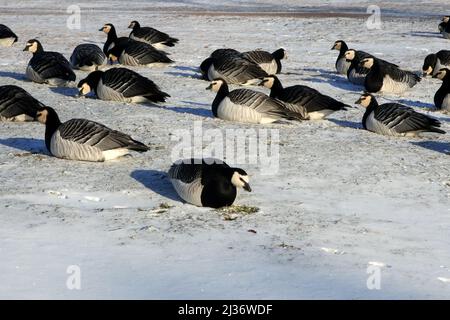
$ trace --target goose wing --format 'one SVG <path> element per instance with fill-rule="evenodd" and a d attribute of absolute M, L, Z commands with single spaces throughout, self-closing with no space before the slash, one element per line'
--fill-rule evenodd
<path fill-rule="evenodd" d="M 158 62 L 165 63 L 169 63 L 173 62 L 163 51 L 159 51 L 149 44 L 133 40 L 127 43 L 124 48 L 125 49 L 125 53 L 133 57 L 138 60 L 140 64 L 148 64 Z"/>
<path fill-rule="evenodd" d="M 268 76 L 266 72 L 257 65 L 251 62 L 246 59 L 232 56 L 228 56 L 228 57 L 216 59 L 213 64 L 216 71 L 228 78 L 233 79 L 237 82 L 244 83 L 249 80 L 254 79 L 262 78 Z"/>
<path fill-rule="evenodd" d="M 44 52 L 40 54 L 35 54 L 30 61 L 30 65 L 36 73 L 37 72 L 43 79 L 56 78 L 62 78 L 68 80 L 75 81 L 76 77 L 69 63 L 65 57 L 61 54 L 56 52 Z"/>
<path fill-rule="evenodd" d="M 45 106 L 23 89 L 19 87 L 11 85 L 0 86 L 0 116 L 7 118 L 12 118 L 19 115 L 24 114 L 34 118 L 36 117 L 36 111 L 40 108 Z"/>
<path fill-rule="evenodd" d="M 159 87 L 151 80 L 129 69 L 125 68 L 113 68 L 104 73 L 102 80 L 103 84 L 107 86 L 117 92 L 119 92 L 125 97 L 145 96 L 150 94 L 161 93 Z"/>
<path fill-rule="evenodd" d="M 415 85 L 417 83 L 421 81 L 421 78 L 417 75 L 409 71 L 406 71 L 399 68 L 397 66 L 390 63 L 383 63 L 385 62 L 379 60 L 385 73 L 388 75 L 395 81 L 407 83 L 411 87 Z"/>
<path fill-rule="evenodd" d="M 95 147 L 103 151 L 124 148 L 140 151 L 144 151 L 148 150 L 148 147 L 140 142 L 134 140 L 128 135 L 118 131 L 109 128 L 99 123 L 84 119 L 72 119 L 62 124 L 58 129 L 59 132 L 62 139 L 71 141 L 80 144 Z"/>
<path fill-rule="evenodd" d="M 414 131 L 420 131 L 429 130 L 435 127 L 440 127 L 440 122 L 436 119 L 430 117 L 424 114 L 416 112 L 411 108 L 400 104 L 392 103 L 384 104 L 375 109 L 374 114 L 374 118 L 391 129 L 399 133 L 404 133 Z"/>
<path fill-rule="evenodd" d="M 217 49 L 211 53 L 210 58 L 217 58 L 215 59 L 221 58 L 233 56 L 234 57 L 240 57 L 242 56 L 240 52 L 234 49 L 228 48 L 225 48 L 221 49 Z"/>
<path fill-rule="evenodd" d="M 259 50 L 255 50 L 253 51 L 243 52 L 242 55 L 243 57 L 256 64 L 269 63 L 274 59 L 271 53 L 270 53 L 266 51 Z"/>
<path fill-rule="evenodd" d="M 230 168 L 225 162 L 212 158 L 208 159 L 208 162 L 205 162 L 205 159 L 198 159 L 190 158 L 192 159 L 187 159 L 174 163 L 169 170 L 168 175 L 170 179 L 176 179 L 181 181 L 184 183 L 192 183 L 194 180 L 202 178 L 202 173 L 206 170 L 213 170 L 217 169 Z"/>
<path fill-rule="evenodd" d="M 345 110 L 346 108 L 345 104 L 319 92 L 317 90 L 307 86 L 299 85 L 294 86 L 285 88 L 280 96 L 279 95 L 280 100 L 284 101 L 290 104 L 298 105 L 303 107 L 309 112 L 313 112 L 323 110 Z"/>
<path fill-rule="evenodd" d="M 135 31 L 133 30 L 130 35 L 132 34 L 134 37 L 145 40 L 146 42 L 153 43 L 158 43 L 163 42 L 169 39 L 170 37 L 169 35 L 156 29 L 149 27 L 140 27 L 139 29 Z"/>
<path fill-rule="evenodd" d="M 98 64 L 104 64 L 106 57 L 102 50 L 98 46 L 94 44 L 81 44 L 76 47 L 73 52 L 70 59 L 72 65 L 80 65 L 80 66 Z"/>
<path fill-rule="evenodd" d="M 295 110 L 289 110 L 296 108 L 293 106 L 289 106 L 280 100 L 271 98 L 263 93 L 247 89 L 238 89 L 230 92 L 228 96 L 231 102 L 237 105 L 241 105 L 254 110 L 260 113 L 269 115 L 274 116 L 293 119 L 293 118 L 300 119 L 306 119 L 303 114 L 300 118 Z"/>

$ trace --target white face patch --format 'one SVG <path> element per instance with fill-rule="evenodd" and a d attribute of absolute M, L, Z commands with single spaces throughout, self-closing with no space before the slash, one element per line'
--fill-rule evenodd
<path fill-rule="evenodd" d="M 110 32 L 111 28 L 110 26 L 106 25 L 103 27 L 103 32 L 108 33 Z"/>
<path fill-rule="evenodd" d="M 371 99 L 371 97 L 369 96 L 363 96 L 362 98 L 361 96 L 361 100 L 360 104 L 364 107 L 366 108 L 370 105 Z"/>
<path fill-rule="evenodd" d="M 363 67 L 368 68 L 368 69 L 372 68 L 374 62 L 373 58 L 366 58 L 368 59 L 364 59 L 363 62 Z"/>
<path fill-rule="evenodd" d="M 45 124 L 46 124 L 48 112 L 47 110 L 44 110 L 37 113 L 37 119 L 40 123 Z"/>
<path fill-rule="evenodd" d="M 28 43 L 26 44 L 31 46 L 28 47 L 28 51 L 32 52 L 33 53 L 37 52 L 38 46 L 36 42 L 32 42 L 34 43 Z"/>
<path fill-rule="evenodd" d="M 215 92 L 218 92 L 223 83 L 221 80 L 217 80 L 219 81 L 213 81 L 211 84 L 211 90 Z"/>
<path fill-rule="evenodd" d="M 342 46 L 341 42 L 335 42 L 334 48 L 336 49 L 334 50 L 340 50 Z"/>
<path fill-rule="evenodd" d="M 232 177 L 231 181 L 233 185 L 239 188 L 243 188 L 245 185 L 245 183 L 249 184 L 249 177 L 246 175 L 241 175 L 237 172 L 234 172 Z"/>
<path fill-rule="evenodd" d="M 353 50 L 349 50 L 345 52 L 345 58 L 348 60 L 353 60 L 355 57 L 355 51 Z"/>
<path fill-rule="evenodd" d="M 444 17 L 442 20 L 443 22 L 448 23 L 450 20 L 450 18 L 448 17 Z"/>
<path fill-rule="evenodd" d="M 433 71 L 433 69 L 430 65 L 427 70 L 424 70 L 424 72 L 426 75 L 430 75 Z"/>
<path fill-rule="evenodd" d="M 270 77 L 266 77 L 265 79 L 264 77 L 264 81 L 263 86 L 270 89 L 271 88 L 273 87 L 274 82 L 274 78 Z"/>
<path fill-rule="evenodd" d="M 440 70 L 442 71 L 439 71 L 436 75 L 437 78 L 441 80 L 443 80 L 446 75 L 446 71 L 444 70 Z"/>
<path fill-rule="evenodd" d="M 79 90 L 82 95 L 86 95 L 87 94 L 91 91 L 91 87 L 86 83 L 84 83 L 80 89 L 81 90 Z"/>

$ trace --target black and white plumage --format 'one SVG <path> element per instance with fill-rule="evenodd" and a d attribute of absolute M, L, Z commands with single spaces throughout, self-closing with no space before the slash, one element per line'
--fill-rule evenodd
<path fill-rule="evenodd" d="M 149 27 L 141 27 L 138 21 L 132 21 L 127 28 L 131 28 L 132 30 L 128 38 L 150 44 L 157 49 L 163 49 L 168 47 L 172 47 L 180 41 L 175 38 L 171 37 L 167 34 L 156 29 Z"/>
<path fill-rule="evenodd" d="M 450 39 L 450 16 L 445 16 L 442 18 L 442 22 L 439 25 L 439 30 L 443 37 L 447 39 Z"/>
<path fill-rule="evenodd" d="M 38 109 L 44 106 L 43 104 L 33 97 L 26 91 L 18 86 L 12 85 L 5 85 L 0 87 L 0 121 L 13 121 L 17 122 L 30 121 L 34 121 L 36 117 L 36 113 Z"/>
<path fill-rule="evenodd" d="M 82 70 L 83 71 L 92 71 L 97 70 L 107 64 L 107 60 L 106 56 L 103 52 L 97 45 L 93 44 L 79 44 L 74 50 L 70 58 L 70 61 L 73 68 Z"/>
<path fill-rule="evenodd" d="M 220 48 L 222 49 L 217 49 L 213 51 L 210 55 L 211 58 L 220 58 L 232 56 L 237 57 L 242 57 L 242 53 L 237 50 L 229 48 Z"/>
<path fill-rule="evenodd" d="M 345 56 L 346 51 L 349 49 L 345 41 L 341 40 L 337 40 L 334 44 L 331 50 L 338 50 L 339 54 L 336 60 L 335 66 L 338 73 L 340 74 L 347 75 L 349 67 L 350 67 L 351 63 L 351 61 L 347 60 Z"/>
<path fill-rule="evenodd" d="M 218 208 L 233 205 L 240 187 L 249 192 L 251 191 L 248 174 L 243 169 L 231 167 L 224 162 L 217 159 L 186 159 L 175 162 L 168 171 L 168 176 L 174 188 L 180 197 L 185 201 L 196 206 Z"/>
<path fill-rule="evenodd" d="M 239 122 L 265 124 L 284 119 L 291 120 L 304 120 L 308 118 L 305 110 L 294 106 L 289 106 L 285 103 L 277 99 L 274 99 L 260 92 L 247 89 L 237 89 L 230 92 L 226 81 L 222 79 L 215 79 L 207 89 L 217 92 L 216 96 L 212 104 L 212 112 L 214 116 L 224 120 Z"/>
<path fill-rule="evenodd" d="M 242 53 L 242 57 L 258 65 L 262 69 L 269 75 L 279 74 L 281 72 L 282 68 L 281 60 L 286 59 L 287 55 L 286 51 L 282 48 L 281 48 L 271 53 L 266 51 L 260 50 L 247 51 Z"/>
<path fill-rule="evenodd" d="M 440 50 L 439 52 L 428 55 L 426 57 L 422 68 L 424 77 L 429 75 L 433 76 L 434 75 L 442 68 L 450 67 L 450 51 L 448 50 Z"/>
<path fill-rule="evenodd" d="M 228 84 L 255 85 L 259 83 L 260 79 L 268 75 L 263 69 L 256 64 L 246 59 L 239 56 L 228 55 L 220 58 L 213 58 L 211 57 L 202 62 L 200 69 L 205 79 L 211 81 L 218 78 L 223 78 Z"/>
<path fill-rule="evenodd" d="M 338 101 L 331 97 L 324 95 L 315 89 L 302 85 L 297 85 L 284 88 L 283 87 L 280 81 L 277 77 L 272 75 L 264 78 L 261 84 L 270 89 L 271 88 L 270 97 L 275 98 L 287 103 L 288 108 L 292 110 L 294 106 L 297 110 L 303 113 L 306 111 L 308 120 L 319 120 L 323 119 L 332 113 L 341 110 L 347 110 L 346 108 L 350 106 Z"/>
<path fill-rule="evenodd" d="M 18 38 L 16 34 L 8 27 L 6 25 L 0 24 L 0 46 L 9 47 L 13 45 L 14 43 L 18 41 Z"/>
<path fill-rule="evenodd" d="M 360 62 L 360 66 L 370 70 L 365 79 L 364 85 L 367 91 L 373 93 L 387 93 L 400 94 L 413 87 L 422 80 L 419 76 L 409 71 L 405 71 L 394 65 L 373 57 L 365 58 Z"/>
<path fill-rule="evenodd" d="M 112 68 L 105 71 L 100 71 L 100 70 L 92 72 L 84 79 L 77 84 L 81 95 L 85 95 L 92 91 L 94 91 L 97 97 L 102 100 L 117 101 L 132 103 L 165 102 L 167 97 L 171 97 L 168 94 L 160 90 L 158 86 L 151 80 L 133 71 L 126 68 Z"/>
<path fill-rule="evenodd" d="M 450 113 L 450 69 L 446 68 L 442 68 L 432 77 L 437 78 L 443 81 L 441 86 L 435 94 L 434 99 L 435 107 L 439 110 L 441 110 L 447 113 Z"/>
<path fill-rule="evenodd" d="M 416 136 L 422 132 L 433 132 L 443 134 L 446 132 L 440 129 L 440 123 L 438 120 L 421 113 L 414 111 L 414 109 L 397 103 L 388 103 L 379 105 L 374 96 L 369 93 L 365 93 L 354 103 L 359 104 L 366 108 L 362 121 L 364 129 L 380 134 L 390 136 L 408 136 L 406 137 Z"/>
<path fill-rule="evenodd" d="M 100 162 L 115 159 L 128 154 L 131 150 L 141 152 L 149 151 L 149 147 L 142 143 L 133 139 L 128 135 L 118 131 L 109 128 L 99 123 L 84 119 L 72 119 L 62 124 L 55 110 L 49 107 L 45 107 L 38 110 L 37 115 L 37 120 L 46 126 L 45 133 L 45 143 L 48 150 L 53 156 L 60 158 L 74 160 Z"/>
<path fill-rule="evenodd" d="M 347 70 L 347 78 L 350 82 L 354 84 L 363 86 L 366 77 L 370 70 L 367 68 L 360 66 L 361 60 L 368 57 L 372 57 L 371 55 L 363 51 L 359 51 L 352 49 L 348 49 L 344 54 L 346 61 L 350 63 L 350 64 Z"/>
<path fill-rule="evenodd" d="M 149 66 L 155 64 L 168 64 L 174 61 L 167 57 L 167 54 L 154 48 L 152 45 L 125 37 L 117 37 L 116 31 L 114 25 L 110 24 L 106 24 L 99 30 L 107 33 L 107 40 L 103 48 L 103 51 L 112 62 L 116 61 L 122 64 L 132 66 L 145 65 Z"/>
<path fill-rule="evenodd" d="M 44 51 L 44 50 L 41 44 L 38 40 L 33 39 L 28 41 L 23 51 L 29 51 L 33 53 L 33 55 L 26 69 L 26 75 L 31 81 L 39 83 L 45 83 L 54 86 L 70 86 L 76 80 L 76 76 L 72 69 L 68 60 L 61 54 L 57 52 Z"/>

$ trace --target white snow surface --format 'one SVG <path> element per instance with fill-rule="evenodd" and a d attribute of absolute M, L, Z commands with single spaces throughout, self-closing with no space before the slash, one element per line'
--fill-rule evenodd
<path fill-rule="evenodd" d="M 363 131 L 360 123 L 364 110 L 358 107 L 331 115 L 328 121 L 274 124 L 262 127 L 280 129 L 280 169 L 276 175 L 263 175 L 259 166 L 241 164 L 249 174 L 253 193 L 240 193 L 237 203 L 258 207 L 260 211 L 228 222 L 214 209 L 193 207 L 180 201 L 165 174 L 171 164 L 172 134 L 178 128 L 192 128 L 194 121 L 202 120 L 204 128 L 258 128 L 262 126 L 231 123 L 212 118 L 210 106 L 215 94 L 204 90 L 208 83 L 198 79 L 197 65 L 216 48 L 229 47 L 243 51 L 261 48 L 271 51 L 283 46 L 288 52 L 280 78 L 285 85 L 305 84 L 352 105 L 362 90 L 335 73 L 334 64 L 338 52 L 329 50 L 336 39 L 344 39 L 351 47 L 367 51 L 407 69 L 420 72 L 425 55 L 450 47 L 450 43 L 437 33 L 438 18 L 430 16 L 448 13 L 447 1 L 434 0 L 418 4 L 414 1 L 392 1 L 383 3 L 393 9 L 405 5 L 417 15 L 409 17 L 383 17 L 381 30 L 367 30 L 363 18 L 223 15 L 219 13 L 199 15 L 182 10 L 205 10 L 206 1 L 166 2 L 111 1 L 82 3 L 81 30 L 71 30 L 66 27 L 68 0 L 53 6 L 53 1 L 0 1 L 0 22 L 11 27 L 19 35 L 19 42 L 12 48 L 0 48 L 0 85 L 13 84 L 21 86 L 44 103 L 55 108 L 63 121 L 72 118 L 88 118 L 125 132 L 150 145 L 150 152 L 105 163 L 91 163 L 62 160 L 49 156 L 44 144 L 44 126 L 38 123 L 0 123 L 0 298 L 79 299 L 111 298 L 164 299 L 380 299 L 450 298 L 450 135 L 427 135 L 419 139 L 390 138 Z M 162 107 L 135 105 L 73 97 L 78 91 L 73 88 L 52 88 L 25 80 L 25 69 L 31 54 L 21 51 L 27 39 L 38 38 L 47 50 L 62 52 L 68 59 L 75 45 L 86 42 L 102 45 L 106 36 L 97 30 L 106 22 L 114 23 L 120 35 L 128 35 L 127 25 L 132 19 L 159 29 L 179 39 L 180 43 L 168 50 L 176 64 L 163 68 L 131 68 L 155 81 L 171 98 Z M 444 130 L 450 133 L 450 117 L 432 110 L 434 93 L 440 85 L 439 80 L 427 78 L 402 96 L 379 97 L 379 102 L 398 101 L 439 119 Z M 301 4 L 327 11 L 325 5 L 362 10 L 373 1 L 309 1 Z M 229 1 L 221 3 L 231 12 L 271 4 L 271 1 Z M 66 269 L 73 264 L 81 268 L 81 290 L 68 290 Z M 381 290 L 368 290 L 368 266 L 381 268 Z M 297 5 L 298 1 L 284 0 L 278 12 Z M 162 202 L 174 206 L 166 210 L 157 209 Z M 77 81 L 88 74 L 77 70 Z"/>

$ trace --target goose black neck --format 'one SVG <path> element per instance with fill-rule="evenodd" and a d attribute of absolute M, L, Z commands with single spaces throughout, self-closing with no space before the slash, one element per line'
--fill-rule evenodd
<path fill-rule="evenodd" d="M 344 57 L 346 51 L 348 51 L 348 47 L 346 43 L 342 41 L 341 43 L 341 47 L 339 53 L 339 58 Z"/>
<path fill-rule="evenodd" d="M 140 29 L 141 27 L 139 23 L 140 22 L 135 21 L 133 27 L 133 31 L 136 31 Z"/>
<path fill-rule="evenodd" d="M 368 129 L 367 128 L 365 124 L 368 117 L 378 106 L 378 103 L 374 96 L 373 98 L 372 96 L 370 103 L 366 109 L 365 113 L 364 113 L 362 121 L 362 126 L 363 124 L 364 129 Z"/>
<path fill-rule="evenodd" d="M 365 87 L 368 92 L 377 92 L 382 88 L 384 75 L 381 71 L 380 66 L 380 65 L 376 59 L 375 58 L 373 64 L 368 73 L 366 76 L 364 84 L 365 84 Z"/>
<path fill-rule="evenodd" d="M 61 122 L 56 112 L 50 112 L 47 116 L 45 134 L 45 143 L 48 150 L 50 153 L 50 146 L 52 137 L 61 124 Z"/>
<path fill-rule="evenodd" d="M 33 55 L 39 54 L 44 52 L 43 46 L 40 44 L 42 43 L 36 42 L 37 47 L 35 52 L 33 52 Z"/>
<path fill-rule="evenodd" d="M 270 97 L 275 98 L 280 96 L 283 91 L 283 87 L 280 80 L 278 78 L 274 77 L 274 81 L 271 89 L 270 96 Z"/>
<path fill-rule="evenodd" d="M 103 71 L 98 70 L 90 73 L 86 79 L 87 84 L 90 86 L 90 87 L 92 91 L 92 88 L 97 96 L 97 90 L 98 84 L 102 77 L 103 73 Z"/>
<path fill-rule="evenodd" d="M 229 89 L 227 84 L 224 81 L 221 86 L 218 92 L 217 93 L 215 98 L 212 104 L 212 111 L 214 116 L 216 117 L 218 116 L 217 112 L 219 105 L 222 101 L 225 97 L 226 98 L 229 93 Z"/>
<path fill-rule="evenodd" d="M 218 208 L 225 206 L 229 206 L 233 203 L 235 199 L 237 194 L 237 190 L 235 186 L 231 183 L 231 179 L 233 172 L 232 168 L 219 168 L 215 166 L 206 166 L 205 171 L 202 177 L 202 183 L 204 186 L 203 191 L 201 197 L 201 201 L 203 206 Z"/>

